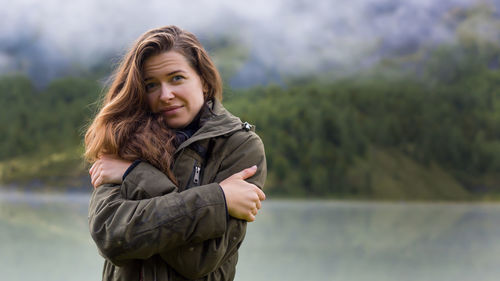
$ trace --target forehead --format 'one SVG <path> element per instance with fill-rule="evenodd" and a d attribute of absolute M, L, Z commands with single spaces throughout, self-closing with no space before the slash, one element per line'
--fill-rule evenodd
<path fill-rule="evenodd" d="M 194 71 L 185 57 L 181 54 L 175 51 L 167 51 L 153 56 L 147 59 L 144 63 L 143 69 L 143 73 L 145 78 L 152 77 L 175 71 L 193 72 Z"/>

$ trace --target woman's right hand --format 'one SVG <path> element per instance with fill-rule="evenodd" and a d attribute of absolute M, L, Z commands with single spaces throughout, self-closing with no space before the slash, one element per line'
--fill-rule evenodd
<path fill-rule="evenodd" d="M 123 175 L 132 163 L 132 162 L 119 158 L 117 155 L 103 154 L 99 158 L 92 166 L 89 171 L 91 178 L 91 182 L 95 189 L 96 188 L 103 184 L 121 184 Z"/>
<path fill-rule="evenodd" d="M 229 215 L 236 218 L 252 222 L 254 221 L 258 211 L 261 207 L 261 201 L 266 199 L 263 191 L 255 185 L 247 182 L 246 179 L 254 175 L 257 170 L 257 166 L 254 165 L 223 180 L 220 185 L 224 192 Z"/>

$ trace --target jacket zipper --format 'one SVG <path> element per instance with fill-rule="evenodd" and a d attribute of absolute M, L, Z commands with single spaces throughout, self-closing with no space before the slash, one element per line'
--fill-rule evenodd
<path fill-rule="evenodd" d="M 197 185 L 198 185 L 200 181 L 200 176 L 201 168 L 196 162 L 195 164 L 195 168 L 194 166 L 195 171 L 194 172 L 193 183 Z"/>
<path fill-rule="evenodd" d="M 199 162 L 195 160 L 194 166 L 191 174 L 189 178 L 186 183 L 185 189 L 188 189 L 195 186 L 199 186 L 201 183 L 201 178 L 202 168 L 200 163 L 197 163 Z"/>

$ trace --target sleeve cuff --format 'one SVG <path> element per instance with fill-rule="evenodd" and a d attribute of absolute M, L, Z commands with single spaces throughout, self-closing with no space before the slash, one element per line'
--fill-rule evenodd
<path fill-rule="evenodd" d="M 127 175 L 142 161 L 138 159 L 139 160 L 135 160 L 127 169 L 123 175 L 122 180 L 123 181 L 124 181 Z"/>
<path fill-rule="evenodd" d="M 223 195 L 225 208 L 226 214 L 226 219 L 229 220 L 229 216 L 227 207 L 227 203 L 226 199 L 225 194 L 221 186 L 219 185 L 221 184 L 216 184 L 219 186 L 220 190 Z"/>

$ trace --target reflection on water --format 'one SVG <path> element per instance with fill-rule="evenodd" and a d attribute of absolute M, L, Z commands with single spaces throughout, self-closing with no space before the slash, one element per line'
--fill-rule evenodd
<path fill-rule="evenodd" d="M 89 280 L 100 280 L 102 261 L 88 233 L 87 216 L 89 194 L 44 194 L 9 192 L 1 192 L 0 197 L 0 240 L 2 244 L 0 255 L 0 270 L 3 280 Z"/>
<path fill-rule="evenodd" d="M 491 204 L 385 203 L 266 200 L 256 222 L 249 224 L 246 240 L 242 246 L 236 281 L 257 280 L 497 280 L 500 275 L 500 243 L 496 242 L 500 236 L 500 205 Z M 0 197 L 0 270 L 3 280 L 100 280 L 102 261 L 87 231 L 87 216 L 88 194 L 50 195 L 11 193 L 1 192 Z"/>
<path fill-rule="evenodd" d="M 324 202 L 303 202 L 275 201 L 266 203 L 256 223 L 249 225 L 246 243 L 243 245 L 238 274 L 241 280 L 457 280 L 498 280 L 500 273 L 500 205 L 388 203 Z"/>

